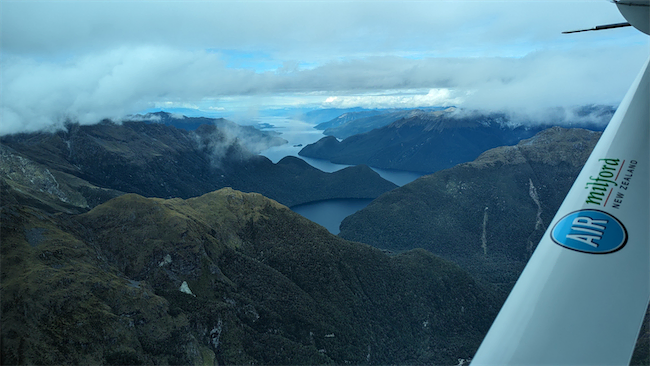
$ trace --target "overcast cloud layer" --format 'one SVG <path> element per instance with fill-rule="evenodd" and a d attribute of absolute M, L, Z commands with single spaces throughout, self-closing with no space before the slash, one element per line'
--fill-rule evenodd
<path fill-rule="evenodd" d="M 266 2 L 167 2 L 145 1 L 123 2 L 83 1 L 55 2 L 1 2 L 1 134 L 32 131 L 60 126 L 68 118 L 88 125 L 104 118 L 118 118 L 154 107 L 187 107 L 215 111 L 226 111 L 287 106 L 382 108 L 455 105 L 463 107 L 536 114 L 549 107 L 618 103 L 650 53 L 648 37 L 632 28 L 561 36 L 562 31 L 624 21 L 614 5 L 605 1 L 514 1 L 448 1 Z"/>

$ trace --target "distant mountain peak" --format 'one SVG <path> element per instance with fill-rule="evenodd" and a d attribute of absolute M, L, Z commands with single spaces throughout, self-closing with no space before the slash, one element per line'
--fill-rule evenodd
<path fill-rule="evenodd" d="M 475 159 L 483 152 L 494 147 L 516 143 L 521 139 L 530 137 L 543 127 L 528 128 L 511 126 L 503 113 L 478 113 L 461 112 L 454 107 L 438 110 L 423 110 L 417 109 L 384 114 L 355 120 L 341 127 L 340 132 L 351 133 L 357 127 L 365 130 L 378 124 L 382 126 L 346 138 L 340 142 L 330 136 L 304 147 L 299 154 L 304 156 L 329 160 L 334 163 L 347 164 L 364 164 L 378 168 L 414 171 L 430 173 Z M 337 137 L 341 135 L 331 133 Z"/>

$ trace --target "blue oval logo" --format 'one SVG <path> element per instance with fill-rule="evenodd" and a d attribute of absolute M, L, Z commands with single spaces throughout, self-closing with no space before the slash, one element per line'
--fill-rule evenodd
<path fill-rule="evenodd" d="M 613 216 L 603 211 L 587 209 L 573 212 L 565 216 L 555 224 L 551 233 L 551 237 L 553 241 L 562 246 L 569 249 L 581 252 L 596 254 L 604 254 L 614 252 L 624 247 L 627 241 L 627 231 L 621 222 Z"/>

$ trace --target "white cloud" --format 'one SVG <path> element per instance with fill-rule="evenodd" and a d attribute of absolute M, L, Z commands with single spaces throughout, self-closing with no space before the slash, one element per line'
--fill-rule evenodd
<path fill-rule="evenodd" d="M 329 108 L 343 108 L 360 107 L 373 109 L 380 108 L 411 108 L 437 106 L 446 106 L 462 104 L 463 98 L 453 91 L 448 89 L 443 88 L 441 89 L 430 89 L 426 94 L 404 95 L 364 95 L 342 96 L 333 96 L 329 97 L 323 102 L 323 106 Z"/>
<path fill-rule="evenodd" d="M 153 103 L 155 108 L 168 108 L 166 109 L 174 108 L 199 109 L 201 108 L 197 105 L 193 103 L 185 102 L 165 101 L 163 102 L 155 102 Z"/>
<path fill-rule="evenodd" d="M 33 58 L 16 56 L 2 59 L 2 119 L 6 121 L 0 128 L 0 134 L 36 130 L 46 126 L 59 126 L 69 118 L 84 124 L 95 123 L 104 118 L 115 118 L 140 111 L 155 105 L 166 105 L 169 99 L 177 99 L 174 103 L 184 106 L 191 105 L 183 100 L 199 99 L 214 92 L 221 92 L 220 86 L 224 80 L 235 78 L 241 80 L 236 71 L 224 76 L 225 66 L 217 55 L 204 52 L 189 52 L 160 47 L 141 47 L 137 48 L 122 48 L 73 58 L 64 62 L 38 62 Z M 227 92 L 242 92 L 236 88 Z"/>
<path fill-rule="evenodd" d="M 153 107 L 208 109 L 207 105 L 231 108 L 238 103 L 249 103 L 240 110 L 287 105 L 321 104 L 330 106 L 405 107 L 438 104 L 451 104 L 483 109 L 532 111 L 555 106 L 600 103 L 618 103 L 649 53 L 648 38 L 631 29 L 562 36 L 561 31 L 623 20 L 614 5 L 602 1 L 556 2 L 503 1 L 407 2 L 171 2 L 140 1 L 126 2 L 38 2 L 6 2 L 0 11 L 1 134 L 60 127 L 67 118 L 90 124 L 105 118 L 117 118 Z"/>
<path fill-rule="evenodd" d="M 512 47 L 518 45 L 530 49 L 530 44 L 542 45 L 557 41 L 561 31 L 624 20 L 614 5 L 601 0 L 587 1 L 417 1 L 413 2 L 381 1 L 210 1 L 179 2 L 135 0 L 126 2 L 82 1 L 40 1 L 34 2 L 4 1 L 2 16 L 2 45 L 7 51 L 28 54 L 68 54 L 139 45 L 166 45 L 173 48 L 232 50 L 263 52 L 275 55 L 280 61 L 329 58 L 400 52 L 428 52 L 449 56 L 456 51 L 472 51 L 475 55 L 500 54 L 503 46 Z"/>
<path fill-rule="evenodd" d="M 118 48 L 98 54 L 91 54 L 63 62 L 38 62 L 28 57 L 10 57 L 2 60 L 2 124 L 0 134 L 35 130 L 50 126 L 60 126 L 68 118 L 84 124 L 95 123 L 104 118 L 116 118 L 141 111 L 154 106 L 198 109 L 197 101 L 207 98 L 215 101 L 250 95 L 249 102 L 268 106 L 264 99 L 296 105 L 301 96 L 313 101 L 319 98 L 326 106 L 379 108 L 384 107 L 412 107 L 436 105 L 460 105 L 482 109 L 536 109 L 567 105 L 595 104 L 616 104 L 621 99 L 648 53 L 637 47 L 620 48 L 615 55 L 604 49 L 579 49 L 564 51 L 540 51 L 521 58 L 430 58 L 415 60 L 397 57 L 380 57 L 333 62 L 315 68 L 279 73 L 228 68 L 217 54 L 201 51 L 184 51 L 162 47 Z M 411 89 L 425 89 L 426 93 L 408 94 Z M 403 90 L 398 94 L 386 94 L 386 90 Z"/>

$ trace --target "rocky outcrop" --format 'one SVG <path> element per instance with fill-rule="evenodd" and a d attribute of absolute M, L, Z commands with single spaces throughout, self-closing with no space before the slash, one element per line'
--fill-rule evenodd
<path fill-rule="evenodd" d="M 97 187 L 84 180 L 63 172 L 50 169 L 23 156 L 7 146 L 0 144 L 0 184 L 2 188 L 2 195 L 0 199 L 3 205 L 10 203 L 28 203 L 51 212 L 79 213 L 87 211 L 90 207 L 112 198 L 119 196 L 122 192 Z"/>

